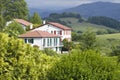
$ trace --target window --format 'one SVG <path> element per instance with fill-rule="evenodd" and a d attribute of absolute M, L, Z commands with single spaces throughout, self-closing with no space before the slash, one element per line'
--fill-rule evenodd
<path fill-rule="evenodd" d="M 32 39 L 28 39 L 28 43 L 32 43 L 33 44 L 34 43 L 34 39 L 30 38 Z"/>
<path fill-rule="evenodd" d="M 27 39 L 25 37 L 24 42 L 27 43 Z"/>
<path fill-rule="evenodd" d="M 50 38 L 50 46 L 52 46 L 52 38 Z"/>
<path fill-rule="evenodd" d="M 56 31 L 54 31 L 54 34 L 56 34 Z"/>
<path fill-rule="evenodd" d="M 47 38 L 47 46 L 49 46 L 49 38 Z"/>
<path fill-rule="evenodd" d="M 50 32 L 53 34 L 53 31 Z"/>
<path fill-rule="evenodd" d="M 43 46 L 45 46 L 45 41 L 46 41 L 44 37 L 43 42 Z"/>
<path fill-rule="evenodd" d="M 58 39 L 56 37 L 56 44 L 57 46 Z"/>
<path fill-rule="evenodd" d="M 62 31 L 60 31 L 60 35 L 62 35 Z"/>
<path fill-rule="evenodd" d="M 54 46 L 56 46 L 56 42 L 55 44 L 56 40 L 54 37 Z"/>

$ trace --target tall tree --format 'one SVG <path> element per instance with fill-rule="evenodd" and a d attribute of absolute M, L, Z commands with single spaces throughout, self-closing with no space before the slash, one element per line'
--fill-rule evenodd
<path fill-rule="evenodd" d="M 37 25 L 42 24 L 42 20 L 38 13 L 36 12 L 34 12 L 34 13 L 30 20 L 33 24 L 39 24 Z"/>
<path fill-rule="evenodd" d="M 1 15 L 7 20 L 13 19 L 14 18 L 18 18 L 27 19 L 28 15 L 28 10 L 27 5 L 25 1 L 26 0 L 0 0 L 0 15 Z"/>
<path fill-rule="evenodd" d="M 5 23 L 5 21 L 4 19 L 1 15 L 0 17 L 0 30 L 1 32 L 4 27 Z"/>
<path fill-rule="evenodd" d="M 89 30 L 86 31 L 86 32 L 82 34 L 82 38 L 81 43 L 82 41 L 81 46 L 82 50 L 92 49 L 96 49 L 97 45 L 96 47 L 97 43 L 96 45 L 96 34 L 93 32 Z"/>
<path fill-rule="evenodd" d="M 3 32 L 7 33 L 9 36 L 19 37 L 18 36 L 18 35 L 24 33 L 25 31 L 21 25 L 16 22 L 12 22 L 12 23 L 8 25 L 8 26 L 4 28 Z"/>

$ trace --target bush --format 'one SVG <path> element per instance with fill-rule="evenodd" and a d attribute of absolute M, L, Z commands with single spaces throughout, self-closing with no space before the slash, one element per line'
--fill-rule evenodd
<path fill-rule="evenodd" d="M 96 52 L 91 50 L 82 52 L 80 51 L 75 51 L 77 50 L 73 51 L 70 55 L 66 55 L 62 57 L 60 61 L 55 64 L 51 69 L 51 71 L 50 69 L 47 75 L 48 79 L 49 80 L 119 80 L 118 76 L 116 75 L 118 75 L 118 71 L 117 62 L 115 60 L 108 57 L 101 56 L 98 52 L 97 54 Z"/>

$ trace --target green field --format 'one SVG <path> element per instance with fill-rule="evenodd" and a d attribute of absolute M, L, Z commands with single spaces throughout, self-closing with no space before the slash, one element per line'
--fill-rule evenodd
<path fill-rule="evenodd" d="M 88 29 L 92 29 L 92 31 L 96 31 L 94 32 L 101 31 L 105 32 L 109 29 L 110 30 L 118 31 L 117 30 L 110 28 L 109 28 L 105 26 L 92 24 L 91 23 L 83 22 L 82 23 L 78 22 L 78 19 L 76 18 L 62 18 L 59 20 L 66 22 L 71 28 L 72 26 L 72 28 L 75 32 L 79 31 L 83 32 L 87 30 Z"/>
<path fill-rule="evenodd" d="M 120 46 L 120 33 L 115 33 L 117 34 L 107 34 L 101 35 L 97 35 L 97 42 L 100 47 L 101 52 L 104 54 L 105 52 L 105 54 L 109 54 L 115 46 Z"/>
<path fill-rule="evenodd" d="M 110 34 L 98 35 L 97 37 L 101 39 L 120 39 L 120 33 L 115 33 L 117 34 Z"/>

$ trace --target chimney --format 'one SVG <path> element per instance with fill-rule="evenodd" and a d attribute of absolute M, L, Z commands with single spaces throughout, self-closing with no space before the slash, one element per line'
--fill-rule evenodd
<path fill-rule="evenodd" d="M 46 24 L 46 20 L 43 20 L 43 24 Z"/>
<path fill-rule="evenodd" d="M 30 27 L 31 30 L 33 28 L 33 24 L 31 24 Z"/>

